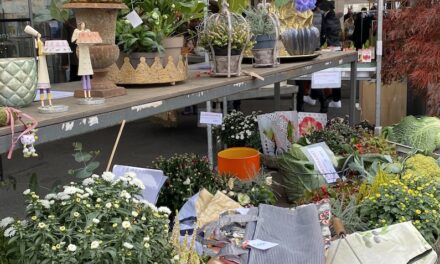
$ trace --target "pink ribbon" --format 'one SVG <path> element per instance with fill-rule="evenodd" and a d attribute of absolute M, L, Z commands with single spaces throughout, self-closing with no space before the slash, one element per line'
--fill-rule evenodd
<path fill-rule="evenodd" d="M 10 146 L 7 158 L 10 159 L 12 158 L 12 154 L 18 141 L 19 141 L 21 137 L 25 135 L 30 133 L 31 131 L 37 127 L 38 123 L 36 119 L 14 108 L 8 107 L 7 107 L 3 110 L 6 112 L 7 124 L 9 124 L 11 129 L 11 146 Z M 23 132 L 16 137 L 14 137 L 15 129 L 15 124 L 14 113 L 16 114 L 18 119 L 23 123 L 26 128 Z M 20 118 L 24 117 L 32 121 L 32 125 L 26 125 Z"/>

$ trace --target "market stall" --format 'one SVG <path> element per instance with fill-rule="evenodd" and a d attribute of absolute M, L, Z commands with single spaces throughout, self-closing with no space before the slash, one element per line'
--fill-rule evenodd
<path fill-rule="evenodd" d="M 0 153 L 8 153 L 8 159 L 21 142 L 25 158 L 39 157 L 34 146 L 121 124 L 104 173 L 98 173 L 97 151 L 91 151 L 80 143 L 74 143 L 73 158 L 79 165 L 68 172 L 76 180 L 50 190 L 43 196 L 32 185 L 24 193 L 26 218 L 9 217 L 0 220 L 0 263 L 42 263 L 255 264 L 302 263 L 306 264 L 385 263 L 437 263 L 440 246 L 440 165 L 437 153 L 440 149 L 440 118 L 406 116 L 397 124 L 383 128 L 356 120 L 357 79 L 370 77 L 362 74 L 377 70 L 376 119 L 380 121 L 381 44 L 379 29 L 377 66 L 358 71 L 359 51 L 336 51 L 338 37 L 328 26 L 324 35 L 312 24 L 315 1 L 274 1 L 271 6 L 265 0 L 253 7 L 246 7 L 246 1 L 222 1 L 216 10 L 197 0 L 168 1 L 72 0 L 54 9 L 73 9 L 78 23 L 71 39 L 77 45 L 79 82 L 51 85 L 46 58 L 55 53 L 71 52 L 65 42 L 46 40 L 36 28 L 29 26 L 24 31 L 36 39 L 38 61 L 11 59 L 0 65 L 5 69 L 0 77 L 4 90 L 4 107 L 0 109 Z M 207 125 L 208 143 L 207 157 L 185 152 L 157 158 L 148 166 L 114 165 L 113 159 L 127 122 L 204 102 L 207 110 L 200 114 L 199 122 Z M 314 88 L 339 88 L 343 77 L 350 80 L 350 106 L 347 118 L 330 118 L 324 113 L 280 111 L 281 82 L 311 75 Z M 236 110 L 228 111 L 227 98 L 254 91 L 273 84 L 274 112 L 264 113 L 257 111 L 247 114 Z M 181 34 L 196 33 L 197 42 L 192 51 L 202 53 L 210 64 L 189 67 Z M 323 19 L 337 21 L 333 3 L 325 1 Z M 211 100 L 223 99 L 223 113 L 212 113 Z M 37 88 L 40 94 L 40 103 L 25 101 Z M 73 97 L 55 99 L 54 94 L 76 90 Z M 339 75 L 325 75 L 331 67 L 338 69 Z M 329 48 L 319 51 L 321 36 Z M 251 60 L 252 64 L 243 63 L 244 56 Z M 214 137 L 218 152 L 214 153 Z"/>

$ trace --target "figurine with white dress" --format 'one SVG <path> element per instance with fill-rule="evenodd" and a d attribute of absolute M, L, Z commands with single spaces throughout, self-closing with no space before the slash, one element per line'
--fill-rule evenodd
<path fill-rule="evenodd" d="M 86 29 L 84 21 L 79 23 L 79 28 L 75 29 L 72 36 L 72 42 L 77 44 L 78 46 L 77 54 L 79 63 L 78 68 L 78 76 L 82 76 L 82 86 L 84 93 L 84 99 L 80 101 L 80 104 L 99 104 L 104 103 L 105 98 L 92 98 L 91 93 L 91 76 L 94 74 L 91 61 L 90 54 L 90 47 L 96 44 L 102 43 L 102 40 L 98 32 L 92 32 L 88 29 Z"/>
<path fill-rule="evenodd" d="M 41 107 L 39 107 L 39 113 L 56 113 L 68 111 L 68 106 L 64 105 L 52 105 L 52 97 L 50 80 L 47 66 L 46 55 L 65 53 L 70 53 L 71 51 L 66 40 L 48 40 L 44 42 L 41 39 L 41 34 L 29 25 L 24 28 L 25 33 L 36 37 L 35 44 L 37 50 L 38 70 L 38 77 L 37 88 L 39 89 L 40 97 L 40 101 Z M 46 98 L 48 101 L 48 105 L 45 105 Z"/>

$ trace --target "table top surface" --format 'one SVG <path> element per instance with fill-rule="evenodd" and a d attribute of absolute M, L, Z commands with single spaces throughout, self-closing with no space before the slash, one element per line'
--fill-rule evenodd
<path fill-rule="evenodd" d="M 246 82 L 253 82 L 252 77 L 243 75 L 238 77 L 227 78 L 211 77 L 203 75 L 199 77 L 192 77 L 186 81 L 173 86 L 165 85 L 138 86 L 134 88 L 127 89 L 127 95 L 113 98 L 107 98 L 105 103 L 101 105 L 78 105 L 78 98 L 65 98 L 53 100 L 53 105 L 66 105 L 70 107 L 68 112 L 49 114 L 42 114 L 38 112 L 39 102 L 35 102 L 21 110 L 35 118 L 39 123 L 38 127 L 54 125 L 81 118 L 133 107 L 139 105 L 151 103 L 175 97 L 179 97 L 223 87 L 229 85 L 240 84 Z M 323 67 L 339 67 L 342 63 L 347 64 L 347 58 L 353 59 L 357 52 L 325 52 L 317 58 L 309 61 L 293 63 L 283 64 L 273 68 L 254 68 L 250 65 L 243 65 L 241 70 L 251 71 L 256 73 L 263 77 L 267 77 L 299 69 L 306 69 L 312 65 L 319 64 Z M 52 85 L 54 90 L 68 90 L 72 91 L 81 87 L 79 82 Z M 10 134 L 10 128 L 3 126 L 0 130 L 0 136 L 2 136 Z M 339 65 L 334 63 L 335 61 L 339 60 Z M 190 76 L 195 76 L 193 70 Z M 345 59 L 343 63 L 342 59 Z"/>

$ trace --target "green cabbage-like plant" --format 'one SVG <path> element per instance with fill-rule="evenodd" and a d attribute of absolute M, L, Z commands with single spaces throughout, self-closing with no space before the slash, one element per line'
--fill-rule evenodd
<path fill-rule="evenodd" d="M 422 117 L 406 116 L 408 117 L 403 118 L 400 123 L 384 128 L 383 133 L 384 137 L 389 140 L 398 143 L 413 147 L 417 149 L 431 153 L 436 149 L 440 148 L 440 119 L 436 117 L 430 117 L 426 116 Z"/>

